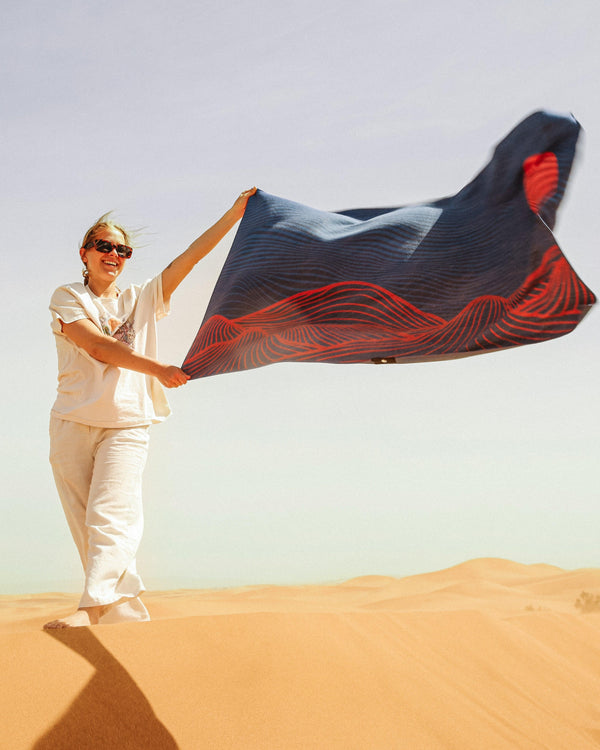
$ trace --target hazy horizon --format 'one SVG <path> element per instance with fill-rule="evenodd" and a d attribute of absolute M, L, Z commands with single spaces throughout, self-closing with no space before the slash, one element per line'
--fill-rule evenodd
<path fill-rule="evenodd" d="M 582 281 L 597 293 L 600 289 L 596 196 L 600 159 L 597 28 L 600 6 L 544 0 L 492 4 L 376 1 L 368 6 L 310 0 L 301 5 L 271 0 L 243 0 L 223 6 L 192 3 L 44 3 L 26 2 L 3 9 L 1 54 L 5 79 L 3 163 L 3 289 L 9 318 L 2 328 L 6 425 L 2 435 L 2 593 L 78 590 L 82 579 L 79 560 L 60 507 L 48 462 L 47 424 L 56 386 L 56 358 L 47 303 L 57 285 L 81 278 L 77 243 L 96 217 L 111 208 L 127 226 L 145 228 L 122 284 L 153 277 L 228 208 L 241 190 L 254 184 L 266 191 L 323 209 L 410 204 L 455 193 L 483 167 L 496 143 L 519 121 L 538 108 L 573 113 L 585 129 L 554 234 Z M 600 525 L 598 478 L 598 311 L 593 310 L 573 334 L 550 342 L 451 362 L 391 366 L 287 364 L 198 380 L 168 394 L 174 415 L 153 429 L 144 489 L 146 529 L 137 564 L 148 589 L 333 581 L 368 574 L 403 576 L 447 567 L 477 557 L 502 557 L 525 563 L 543 562 L 568 568 L 600 566 L 596 530 Z M 161 359 L 180 365 L 198 328 L 233 234 L 196 268 L 173 299 L 171 316 L 159 325 Z"/>

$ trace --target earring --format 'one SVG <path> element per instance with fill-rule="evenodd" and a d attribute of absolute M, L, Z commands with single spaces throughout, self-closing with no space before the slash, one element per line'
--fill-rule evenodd
<path fill-rule="evenodd" d="M 84 267 L 82 270 L 82 275 L 84 279 L 84 284 L 87 284 L 89 280 L 89 272 L 86 265 L 84 263 Z"/>

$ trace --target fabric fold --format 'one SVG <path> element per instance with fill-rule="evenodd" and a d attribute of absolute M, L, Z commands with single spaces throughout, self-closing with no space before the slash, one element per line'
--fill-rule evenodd
<path fill-rule="evenodd" d="M 452 358 L 544 341 L 571 332 L 597 299 L 570 266 L 551 233 L 568 180 L 581 125 L 572 117 L 539 111 L 524 119 L 497 145 L 489 163 L 456 195 L 419 205 L 326 212 L 259 191 L 251 198 L 214 291 L 202 324 L 181 367 L 193 378 L 248 369 L 283 361 L 341 363 L 422 361 Z"/>

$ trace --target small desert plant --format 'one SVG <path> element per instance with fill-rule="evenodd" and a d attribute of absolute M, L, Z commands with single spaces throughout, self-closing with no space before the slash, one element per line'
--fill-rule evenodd
<path fill-rule="evenodd" d="M 595 612 L 600 612 L 600 594 L 595 595 L 588 592 L 583 591 L 575 602 L 575 607 L 581 611 L 584 614 Z"/>

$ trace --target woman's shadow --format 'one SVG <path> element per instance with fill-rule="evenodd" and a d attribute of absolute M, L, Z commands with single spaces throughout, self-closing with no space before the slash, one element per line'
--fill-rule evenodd
<path fill-rule="evenodd" d="M 78 747 L 93 750 L 101 748 L 125 750 L 149 750 L 156 747 L 162 750 L 177 750 L 178 746 L 171 734 L 156 716 L 148 701 L 127 671 L 86 627 L 44 631 L 86 659 L 97 671 L 64 714 L 34 745 L 32 750 L 73 750 Z"/>

